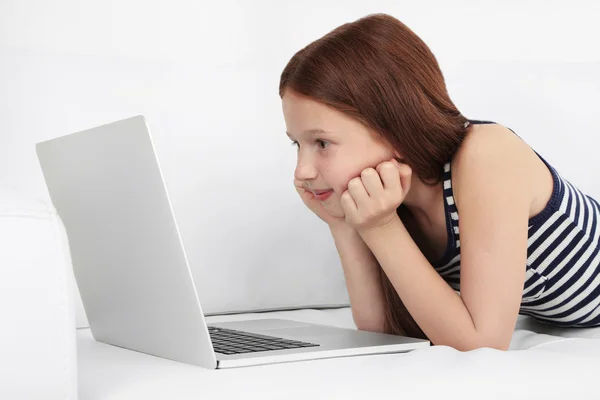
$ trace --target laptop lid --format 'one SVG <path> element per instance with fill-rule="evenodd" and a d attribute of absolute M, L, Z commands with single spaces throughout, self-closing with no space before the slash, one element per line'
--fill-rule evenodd
<path fill-rule="evenodd" d="M 98 341 L 170 359 L 215 369 L 216 362 L 202 310 L 148 127 L 143 116 L 136 116 L 36 144 L 36 150 L 51 199 L 64 224 L 68 236 L 75 276 L 93 336 Z"/>

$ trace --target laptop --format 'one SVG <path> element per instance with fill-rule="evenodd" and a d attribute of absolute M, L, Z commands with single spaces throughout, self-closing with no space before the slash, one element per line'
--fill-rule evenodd
<path fill-rule="evenodd" d="M 421 339 L 279 319 L 264 319 L 207 324 L 193 279 L 210 279 L 210 276 L 193 276 L 188 261 L 146 120 L 139 115 L 36 144 L 36 152 L 52 202 L 63 222 L 67 233 L 75 277 L 92 334 L 96 341 L 176 361 L 212 369 L 347 356 L 404 352 L 429 346 L 431 342 Z"/>

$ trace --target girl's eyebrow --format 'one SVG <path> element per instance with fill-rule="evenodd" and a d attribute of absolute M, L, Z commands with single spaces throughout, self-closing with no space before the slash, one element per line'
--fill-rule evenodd
<path fill-rule="evenodd" d="M 312 135 L 328 133 L 322 129 L 318 128 L 314 129 L 309 129 L 304 131 L 303 133 L 308 135 Z M 292 139 L 291 135 L 286 131 L 286 135 Z"/>

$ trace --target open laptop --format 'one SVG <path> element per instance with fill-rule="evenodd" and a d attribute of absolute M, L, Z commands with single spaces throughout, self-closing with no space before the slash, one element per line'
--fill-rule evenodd
<path fill-rule="evenodd" d="M 129 118 L 36 144 L 37 154 L 52 201 L 64 224 L 68 237 L 75 277 L 93 336 L 97 341 L 177 361 L 208 368 L 222 368 L 345 356 L 401 352 L 429 346 L 431 342 L 420 339 L 278 319 L 265 319 L 207 324 L 201 306 L 194 279 L 210 279 L 209 275 L 193 277 L 186 255 L 146 121 L 142 115 Z"/>

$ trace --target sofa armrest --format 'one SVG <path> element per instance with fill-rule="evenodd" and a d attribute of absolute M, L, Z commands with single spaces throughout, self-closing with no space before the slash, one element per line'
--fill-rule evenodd
<path fill-rule="evenodd" d="M 13 189 L 0 186 L 0 314 L 2 325 L 0 332 L 0 399 L 77 399 L 77 387 L 75 322 L 72 287 L 72 269 L 66 232 L 55 210 L 49 202 L 38 201 Z"/>

